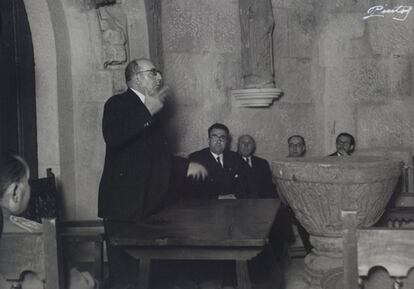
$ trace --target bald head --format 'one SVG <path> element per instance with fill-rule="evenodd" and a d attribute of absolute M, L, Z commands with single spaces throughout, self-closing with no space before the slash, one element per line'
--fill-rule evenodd
<path fill-rule="evenodd" d="M 241 156 L 246 157 L 253 155 L 254 152 L 256 148 L 256 144 L 255 141 L 252 136 L 246 134 L 241 136 L 238 139 L 238 152 Z"/>

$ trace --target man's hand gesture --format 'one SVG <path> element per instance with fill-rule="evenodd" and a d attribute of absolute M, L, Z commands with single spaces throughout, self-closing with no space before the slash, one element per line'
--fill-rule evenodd
<path fill-rule="evenodd" d="M 208 173 L 205 167 L 202 165 L 198 163 L 194 162 L 190 162 L 187 173 L 187 177 L 190 177 L 196 180 L 203 180 L 207 177 Z"/>
<path fill-rule="evenodd" d="M 150 111 L 151 115 L 154 115 L 162 109 L 164 105 L 164 103 L 167 97 L 171 94 L 171 89 L 167 86 L 165 86 L 151 94 L 146 96 L 145 100 L 145 104 L 148 110 Z"/>

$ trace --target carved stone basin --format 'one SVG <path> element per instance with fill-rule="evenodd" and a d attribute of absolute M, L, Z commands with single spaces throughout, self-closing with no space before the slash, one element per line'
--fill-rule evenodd
<path fill-rule="evenodd" d="M 342 233 L 341 210 L 356 210 L 358 214 L 358 227 L 368 227 L 374 224 L 381 216 L 393 192 L 401 171 L 401 162 L 395 159 L 366 156 L 356 157 L 325 157 L 303 158 L 288 158 L 273 162 L 273 174 L 279 191 L 286 200 L 300 222 L 310 234 L 310 240 L 314 248 L 305 258 L 305 276 L 311 288 L 320 288 L 319 282 L 323 274 L 328 270 L 342 265 Z"/>

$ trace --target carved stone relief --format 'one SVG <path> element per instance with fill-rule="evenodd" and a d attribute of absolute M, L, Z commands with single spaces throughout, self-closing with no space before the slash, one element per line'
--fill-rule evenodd
<path fill-rule="evenodd" d="M 121 65 L 125 64 L 128 59 L 127 53 L 126 18 L 119 5 L 115 5 L 108 7 L 102 7 L 97 9 L 97 13 L 102 37 L 102 43 L 104 62 L 104 68 L 109 69 L 119 69 Z"/>

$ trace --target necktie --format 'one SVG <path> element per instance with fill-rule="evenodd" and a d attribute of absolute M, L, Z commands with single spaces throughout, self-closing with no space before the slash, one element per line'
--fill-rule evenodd
<path fill-rule="evenodd" d="M 216 158 L 218 163 L 222 168 L 224 166 L 222 165 L 220 157 L 219 156 Z"/>
<path fill-rule="evenodd" d="M 252 167 L 251 159 L 247 157 L 244 157 L 244 159 L 249 166 L 250 167 Z"/>

